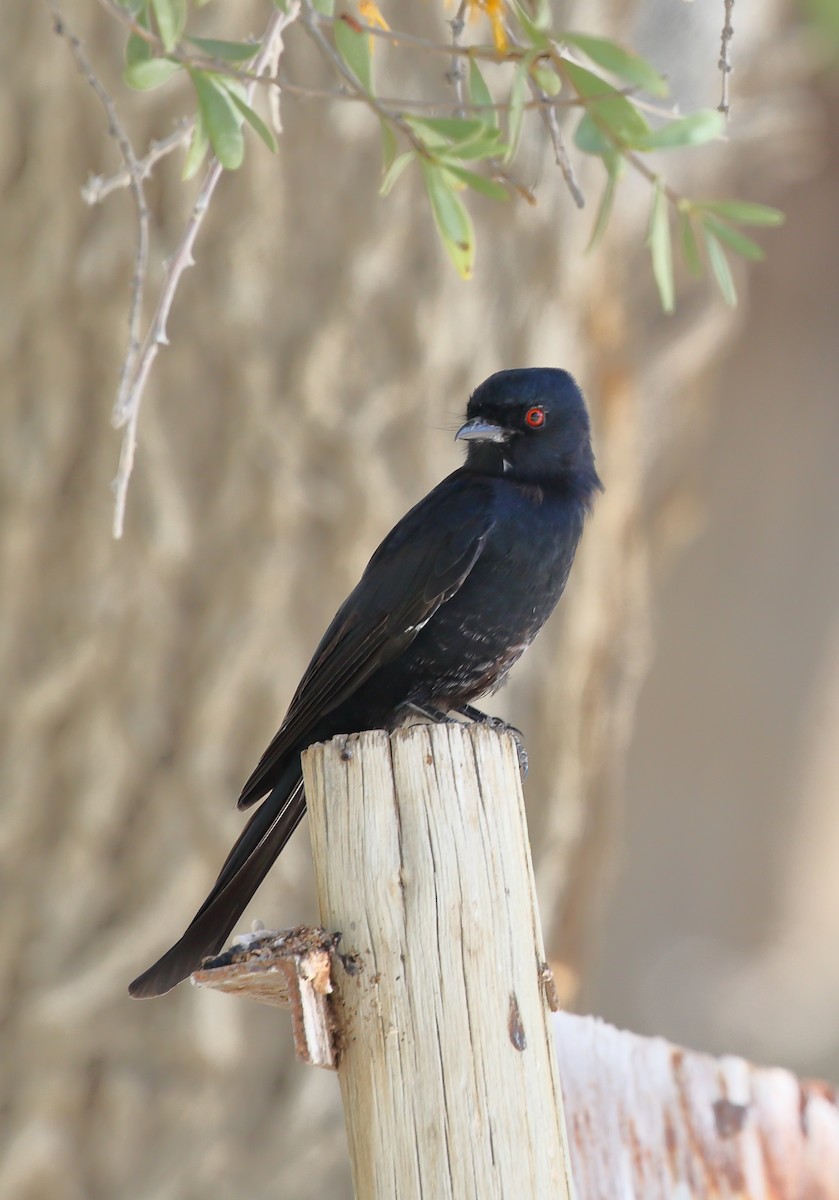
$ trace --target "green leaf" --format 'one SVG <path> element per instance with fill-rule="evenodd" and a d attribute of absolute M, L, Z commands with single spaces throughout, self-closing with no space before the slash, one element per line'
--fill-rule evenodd
<path fill-rule="evenodd" d="M 333 26 L 335 45 L 341 57 L 367 94 L 373 95 L 373 85 L 372 62 L 370 43 L 370 35 L 357 32 L 346 20 L 337 19 Z"/>
<path fill-rule="evenodd" d="M 334 0 L 312 0 L 313 6 L 316 11 L 322 15 L 329 17 L 333 16 L 334 10 Z"/>
<path fill-rule="evenodd" d="M 610 40 L 582 34 L 562 34 L 562 41 L 580 50 L 596 64 L 629 83 L 639 86 L 654 96 L 663 97 L 668 94 L 668 86 L 665 80 L 646 59 Z"/>
<path fill-rule="evenodd" d="M 259 50 L 259 45 L 254 43 L 224 41 L 217 39 L 190 36 L 186 40 L 198 47 L 206 54 L 214 58 L 232 62 L 245 62 L 255 57 Z"/>
<path fill-rule="evenodd" d="M 660 183 L 657 183 L 654 191 L 647 240 L 650 249 L 653 271 L 663 308 L 666 313 L 671 313 L 674 308 L 674 286 L 671 239 L 667 198 Z"/>
<path fill-rule="evenodd" d="M 562 67 L 577 94 L 586 101 L 587 114 L 591 116 L 598 127 L 610 134 L 619 143 L 633 147 L 651 131 L 644 118 L 628 99 L 599 76 L 563 58 Z"/>
<path fill-rule="evenodd" d="M 456 118 L 425 118 L 406 115 L 405 120 L 420 134 L 428 147 L 441 156 L 462 159 L 478 159 L 500 154 L 505 148 L 500 139 L 500 132 L 496 125 L 478 119 Z"/>
<path fill-rule="evenodd" d="M 127 11 L 137 19 L 142 19 L 145 15 L 148 3 L 148 0 L 118 0 L 119 7 Z M 146 28 L 145 21 L 143 23 Z"/>
<path fill-rule="evenodd" d="M 680 208 L 678 214 L 678 223 L 682 255 L 689 270 L 695 277 L 701 277 L 703 269 L 691 213 L 685 209 Z"/>
<path fill-rule="evenodd" d="M 442 241 L 462 279 L 470 279 L 473 270 L 475 249 L 473 226 L 468 212 L 441 169 L 427 162 L 422 162 L 422 171 L 436 225 Z"/>
<path fill-rule="evenodd" d="M 536 62 L 531 69 L 531 76 L 535 81 L 540 89 L 546 94 L 550 96 L 557 96 L 561 90 L 561 81 L 559 77 L 556 73 L 550 66 Z"/>
<path fill-rule="evenodd" d="M 156 20 L 161 39 L 167 52 L 173 50 L 180 39 L 185 27 L 187 13 L 186 0 L 150 0 Z"/>
<path fill-rule="evenodd" d="M 182 180 L 187 181 L 195 176 L 200 168 L 207 154 L 209 147 L 209 141 L 200 111 L 196 116 L 191 139 L 182 171 Z"/>
<path fill-rule="evenodd" d="M 388 171 L 396 156 L 398 145 L 396 136 L 392 127 L 386 120 L 382 119 L 380 123 L 382 138 L 383 171 Z"/>
<path fill-rule="evenodd" d="M 227 89 L 236 107 L 248 123 L 254 130 L 272 153 L 277 153 L 277 142 L 271 130 L 248 103 L 229 86 Z"/>
<path fill-rule="evenodd" d="M 754 226 L 776 226 L 782 224 L 786 219 L 784 213 L 774 208 L 751 202 L 730 200 L 728 201 L 712 201 L 696 203 L 695 208 L 712 212 L 733 222 Z"/>
<path fill-rule="evenodd" d="M 140 60 L 125 68 L 123 72 L 123 80 L 131 88 L 142 91 L 151 90 L 161 85 L 182 68 L 180 64 L 168 58 L 154 58 L 146 60 Z"/>
<path fill-rule="evenodd" d="M 410 162 L 415 158 L 415 151 L 408 151 L 395 158 L 390 164 L 384 175 L 379 190 L 380 195 L 385 196 L 389 194 L 396 182 Z"/>
<path fill-rule="evenodd" d="M 683 118 L 677 119 L 635 140 L 634 147 L 640 150 L 666 149 L 701 144 L 719 137 L 725 129 L 725 117 L 716 110 L 704 109 Z"/>
<path fill-rule="evenodd" d="M 237 169 L 241 164 L 244 154 L 244 138 L 242 130 L 242 117 L 230 92 L 220 85 L 210 73 L 192 70 L 190 74 L 197 94 L 201 114 L 210 143 L 219 162 L 227 169 Z"/>
<path fill-rule="evenodd" d="M 574 142 L 578 149 L 585 153 L 604 157 L 615 153 L 614 143 L 602 132 L 588 112 L 584 112 L 574 134 Z"/>
<path fill-rule="evenodd" d="M 496 110 L 491 107 L 494 103 L 492 95 L 486 83 L 475 59 L 471 59 L 470 63 L 468 83 L 470 100 L 473 105 L 487 107 L 486 114 L 481 118 L 497 129 L 499 124 Z"/>
<path fill-rule="evenodd" d="M 752 261 L 762 261 L 765 256 L 763 249 L 751 239 L 739 231 L 709 216 L 703 216 L 702 221 L 704 228 L 743 257 Z"/>
<path fill-rule="evenodd" d="M 502 184 L 462 167 L 446 162 L 445 172 L 473 190 L 495 200 L 509 200 L 510 192 Z"/>
<path fill-rule="evenodd" d="M 520 63 L 515 72 L 511 89 L 507 113 L 507 150 L 504 156 L 504 163 L 510 163 L 515 155 L 520 140 L 525 110 L 524 106 L 527 92 L 527 68 L 524 63 Z"/>
<path fill-rule="evenodd" d="M 544 49 L 550 47 L 551 43 L 550 39 L 543 30 L 549 16 L 545 5 L 541 5 L 534 20 L 517 0 L 515 0 L 512 6 L 519 24 L 534 48 Z"/>
<path fill-rule="evenodd" d="M 440 157 L 448 160 L 452 158 L 460 160 L 469 160 L 476 161 L 481 159 L 499 156 L 506 150 L 505 144 L 499 141 L 495 131 L 492 137 L 488 136 L 465 143 L 455 144 L 441 153 Z"/>
<path fill-rule="evenodd" d="M 140 62 L 146 62 L 153 58 L 154 54 L 151 45 L 140 35 L 132 31 L 127 40 L 124 53 L 126 66 L 130 67 Z"/>
<path fill-rule="evenodd" d="M 427 131 L 438 136 L 438 143 L 465 143 L 476 139 L 488 131 L 488 126 L 480 118 L 444 117 L 439 118 L 410 116 L 406 118 L 411 125 L 423 132 Z"/>
<path fill-rule="evenodd" d="M 592 251 L 604 234 L 610 217 L 620 173 L 620 160 L 618 155 L 612 155 L 608 162 L 604 157 L 604 162 L 607 168 L 607 181 L 601 199 L 590 239 L 586 247 L 586 252 Z"/>
<path fill-rule="evenodd" d="M 723 248 L 715 236 L 703 227 L 704 238 L 711 268 L 726 304 L 731 307 L 736 306 L 737 302 L 736 290 L 729 265 Z"/>

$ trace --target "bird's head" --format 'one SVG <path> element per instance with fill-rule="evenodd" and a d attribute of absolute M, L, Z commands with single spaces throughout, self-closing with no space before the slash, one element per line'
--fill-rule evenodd
<path fill-rule="evenodd" d="M 560 486 L 573 488 L 587 502 L 601 486 L 595 467 L 590 438 L 590 425 L 584 398 L 572 376 L 563 370 L 550 367 L 499 371 L 476 388 L 468 402 L 466 422 L 455 437 L 468 443 L 467 468 L 541 486 Z"/>

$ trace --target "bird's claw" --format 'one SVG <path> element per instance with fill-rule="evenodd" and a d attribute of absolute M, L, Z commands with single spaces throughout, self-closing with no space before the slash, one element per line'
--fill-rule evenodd
<path fill-rule="evenodd" d="M 527 775 L 529 766 L 529 757 L 522 732 L 517 728 L 496 717 L 488 717 L 485 723 L 489 728 L 502 733 L 507 732 L 512 738 L 515 745 L 521 778 L 523 783 Z"/>

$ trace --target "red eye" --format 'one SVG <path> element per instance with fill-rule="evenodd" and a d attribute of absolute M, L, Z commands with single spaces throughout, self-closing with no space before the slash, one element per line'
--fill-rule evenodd
<path fill-rule="evenodd" d="M 533 429 L 537 429 L 543 426 L 546 420 L 546 415 L 543 408 L 537 406 L 529 409 L 526 413 L 524 419 L 527 426 Z"/>

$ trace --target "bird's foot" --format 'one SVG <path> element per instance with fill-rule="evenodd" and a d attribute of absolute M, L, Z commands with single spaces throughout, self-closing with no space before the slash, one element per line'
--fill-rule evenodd
<path fill-rule="evenodd" d="M 475 723 L 481 724 L 498 732 L 505 732 L 511 735 L 515 743 L 521 778 L 523 782 L 527 774 L 529 761 L 523 735 L 520 730 L 499 718 L 485 713 L 470 705 L 465 705 L 445 711 L 433 707 L 412 702 L 405 702 L 398 710 L 407 717 L 417 717 L 436 724 L 457 723 L 457 715 Z"/>
<path fill-rule="evenodd" d="M 529 758 L 522 732 L 502 719 L 485 713 L 470 705 L 464 705 L 455 710 L 461 715 L 472 721 L 483 725 L 498 732 L 505 732 L 510 734 L 515 744 L 522 782 L 528 773 Z"/>
<path fill-rule="evenodd" d="M 450 714 L 441 710 L 427 705 L 406 701 L 398 707 L 397 712 L 402 720 L 412 717 L 419 718 L 424 721 L 439 724 L 453 723 L 454 719 Z"/>

